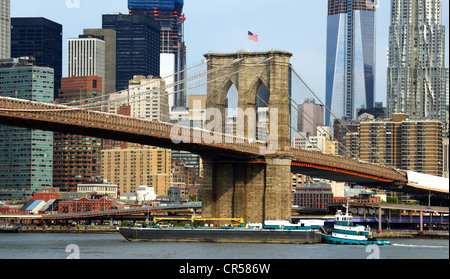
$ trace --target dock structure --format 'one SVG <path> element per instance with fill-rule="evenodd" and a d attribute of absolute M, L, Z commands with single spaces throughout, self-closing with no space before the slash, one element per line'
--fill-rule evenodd
<path fill-rule="evenodd" d="M 378 229 L 377 231 L 379 234 L 383 232 L 383 224 L 389 225 L 395 223 L 419 223 L 419 234 L 424 234 L 424 224 L 435 223 L 448 224 L 449 216 L 448 218 L 449 207 L 427 206 L 396 204 L 376 203 L 351 203 L 350 208 L 357 211 L 355 212 L 362 217 L 361 221 L 366 222 L 375 221 L 378 225 Z M 342 203 L 329 204 L 329 208 L 337 208 L 342 206 Z M 369 211 L 375 212 L 374 217 L 369 217 Z M 359 218 L 353 218 L 357 220 Z"/>

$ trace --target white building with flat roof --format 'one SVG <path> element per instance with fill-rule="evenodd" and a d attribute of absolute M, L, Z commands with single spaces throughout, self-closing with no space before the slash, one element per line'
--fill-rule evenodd
<path fill-rule="evenodd" d="M 97 38 L 68 38 L 68 77 L 89 76 L 98 76 L 105 80 L 105 41 Z M 102 88 L 102 92 L 104 92 L 104 88 Z"/>
<path fill-rule="evenodd" d="M 138 202 L 142 202 L 144 203 L 148 201 L 155 201 L 157 196 L 153 187 L 144 186 L 140 185 L 136 191 L 136 198 Z"/>
<path fill-rule="evenodd" d="M 101 184 L 78 184 L 77 187 L 77 192 L 82 193 L 90 193 L 95 192 L 98 194 L 102 195 L 106 195 L 110 198 L 112 199 L 116 199 L 117 197 L 118 190 L 118 186 L 114 184 L 110 183 L 105 183 Z"/>

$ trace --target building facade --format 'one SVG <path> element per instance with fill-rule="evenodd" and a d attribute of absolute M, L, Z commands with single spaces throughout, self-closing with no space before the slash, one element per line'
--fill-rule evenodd
<path fill-rule="evenodd" d="M 374 104 L 375 90 L 375 21 L 376 5 L 375 0 L 328 0 L 327 40 L 326 69 L 326 105 L 338 119 L 355 120 L 358 108 L 367 108 L 372 109 Z M 325 125 L 329 126 L 333 124 L 333 116 L 327 111 L 325 115 Z"/>
<path fill-rule="evenodd" d="M 104 90 L 103 80 L 105 79 L 105 41 L 97 38 L 80 36 L 80 38 L 68 38 L 68 59 L 67 57 L 68 64 L 68 77 L 99 76 L 102 80 L 102 85 L 101 92 L 105 91 Z"/>
<path fill-rule="evenodd" d="M 58 204 L 58 213 L 61 214 L 77 213 L 90 212 L 95 212 L 102 211 L 111 210 L 112 206 L 112 201 L 105 198 L 104 197 L 100 198 L 86 198 L 82 198 L 76 199 L 72 201 L 60 201 Z"/>
<path fill-rule="evenodd" d="M 62 53 L 63 49 L 62 42 L 62 37 L 63 29 L 62 25 L 42 17 L 35 18 L 11 18 L 11 57 L 24 57 L 26 56 L 35 58 L 37 66 L 49 67 L 54 69 L 54 99 L 57 98 L 58 91 L 61 85 L 62 71 Z"/>
<path fill-rule="evenodd" d="M 10 0 L 0 0 L 0 59 L 5 59 L 10 58 L 11 50 L 10 52 L 11 42 L 11 32 L 10 9 Z"/>
<path fill-rule="evenodd" d="M 77 185 L 101 176 L 101 156 L 102 140 L 98 138 L 62 133 L 54 133 L 54 166 L 53 171 L 54 187 L 58 187 L 61 192 L 65 192 L 76 191 Z M 62 87 L 59 91 L 59 97 L 56 101 L 60 104 L 74 104 L 88 98 L 94 101 L 100 101 L 102 97 L 102 79 L 97 76 L 84 76 L 82 77 L 68 77 L 62 79 Z"/>
<path fill-rule="evenodd" d="M 324 109 L 322 104 L 316 104 L 314 99 L 306 99 L 303 104 L 298 104 L 298 131 L 306 133 L 306 137 L 313 136 L 317 136 L 317 126 L 324 126 Z"/>
<path fill-rule="evenodd" d="M 300 186 L 296 187 L 296 191 L 294 193 L 293 203 L 292 204 L 300 207 L 312 209 L 316 209 L 327 210 L 328 204 L 333 202 L 333 193 L 330 185 L 325 183 L 309 183 L 304 186 Z"/>
<path fill-rule="evenodd" d="M 418 120 L 408 120 L 403 122 L 402 129 L 402 169 L 438 176 L 443 176 L 443 147 L 442 130 L 443 126 L 441 122 L 429 120 L 422 121 Z"/>
<path fill-rule="evenodd" d="M 443 176 L 443 150 L 442 123 L 438 121 L 426 120 L 412 120 L 405 114 L 394 114 L 393 118 L 389 120 L 377 120 L 360 123 L 360 159 L 364 161 L 386 165 L 390 166 L 397 169 L 407 170 L 424 173 L 437 176 Z"/>
<path fill-rule="evenodd" d="M 154 187 L 156 195 L 167 195 L 168 190 L 171 185 L 171 150 L 129 143 L 126 149 L 117 148 L 109 150 L 102 150 L 102 178 L 119 186 L 119 190 L 121 194 L 126 193 L 135 193 L 139 186 L 145 186 Z"/>
<path fill-rule="evenodd" d="M 443 177 L 448 178 L 450 177 L 449 172 L 449 159 L 450 161 L 449 152 L 449 138 L 447 137 L 448 138 L 443 138 Z"/>
<path fill-rule="evenodd" d="M 353 133 L 358 132 L 359 125 L 360 124 L 355 121 L 340 121 L 337 119 L 335 119 L 333 125 L 333 137 L 338 143 L 338 154 L 341 155 L 351 156 L 348 149 L 346 148 L 347 136 L 348 133 Z"/>
<path fill-rule="evenodd" d="M 391 118 L 394 113 L 404 113 L 409 115 L 412 120 L 429 119 L 440 120 L 444 125 L 444 132 L 448 133 L 446 121 L 446 115 L 449 91 L 448 86 L 448 68 L 445 68 L 445 28 L 442 24 L 442 0 L 392 0 L 391 5 L 391 22 L 389 30 L 389 43 L 387 77 L 387 101 L 388 113 Z"/>
<path fill-rule="evenodd" d="M 132 15 L 114 14 L 112 15 L 103 15 L 102 29 L 116 30 L 116 91 L 127 89 L 129 81 L 136 75 L 148 76 L 151 75 L 156 77 L 160 77 L 160 36 L 161 24 L 150 17 L 143 15 Z"/>
<path fill-rule="evenodd" d="M 186 19 L 183 13 L 184 0 L 128 0 L 129 15 L 144 15 L 152 18 L 161 23 L 161 45 L 160 49 L 161 57 L 161 71 L 168 75 L 178 73 L 173 77 L 173 81 L 177 82 L 184 79 L 184 73 L 180 73 L 186 67 L 186 46 L 184 40 L 184 23 Z M 183 88 L 183 84 L 174 86 L 173 91 L 173 97 L 169 101 L 170 110 L 174 107 L 186 107 L 186 96 L 185 92 L 178 92 Z M 161 73 L 161 77 L 166 76 Z"/>
<path fill-rule="evenodd" d="M 0 200 L 12 200 L 16 199 L 23 200 L 27 199 L 32 196 L 32 192 L 39 192 L 44 189 L 52 187 L 53 147 L 53 132 L 8 126 L 1 125 L 0 128 Z M 0 96 L 17 98 L 45 103 L 52 103 L 54 94 L 53 68 L 33 66 L 33 61 L 26 59 L 5 59 L 0 61 Z"/>
<path fill-rule="evenodd" d="M 92 38 L 97 38 L 105 42 L 105 63 L 104 78 L 102 78 L 103 88 L 103 100 L 108 100 L 108 94 L 112 93 L 116 91 L 116 33 L 114 30 L 106 29 L 84 29 L 81 37 Z"/>
<path fill-rule="evenodd" d="M 165 88 L 165 84 L 162 78 L 138 76 L 134 76 L 132 80 L 129 81 L 129 89 L 114 93 L 109 95 L 109 111 L 114 113 L 118 112 L 121 107 L 128 106 L 130 107 L 130 115 L 133 117 L 155 121 L 170 122 L 168 98 Z"/>
<path fill-rule="evenodd" d="M 105 182 L 103 183 L 96 183 L 78 184 L 77 187 L 77 192 L 80 193 L 95 193 L 104 196 L 108 196 L 109 199 L 114 199 L 118 198 L 118 186 L 114 184 Z"/>

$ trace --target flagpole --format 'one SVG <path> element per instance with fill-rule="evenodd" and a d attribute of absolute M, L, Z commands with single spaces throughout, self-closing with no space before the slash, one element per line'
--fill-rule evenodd
<path fill-rule="evenodd" d="M 249 47 L 249 40 L 254 40 L 252 41 L 258 42 L 258 35 L 253 33 L 249 31 L 248 30 L 247 47 L 247 51 L 250 52 Z"/>

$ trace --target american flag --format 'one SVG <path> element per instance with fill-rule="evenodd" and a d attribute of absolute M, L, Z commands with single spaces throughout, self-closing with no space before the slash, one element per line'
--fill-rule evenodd
<path fill-rule="evenodd" d="M 258 42 L 258 35 L 253 33 L 249 31 L 248 32 L 248 39 L 253 40 L 253 41 Z"/>

